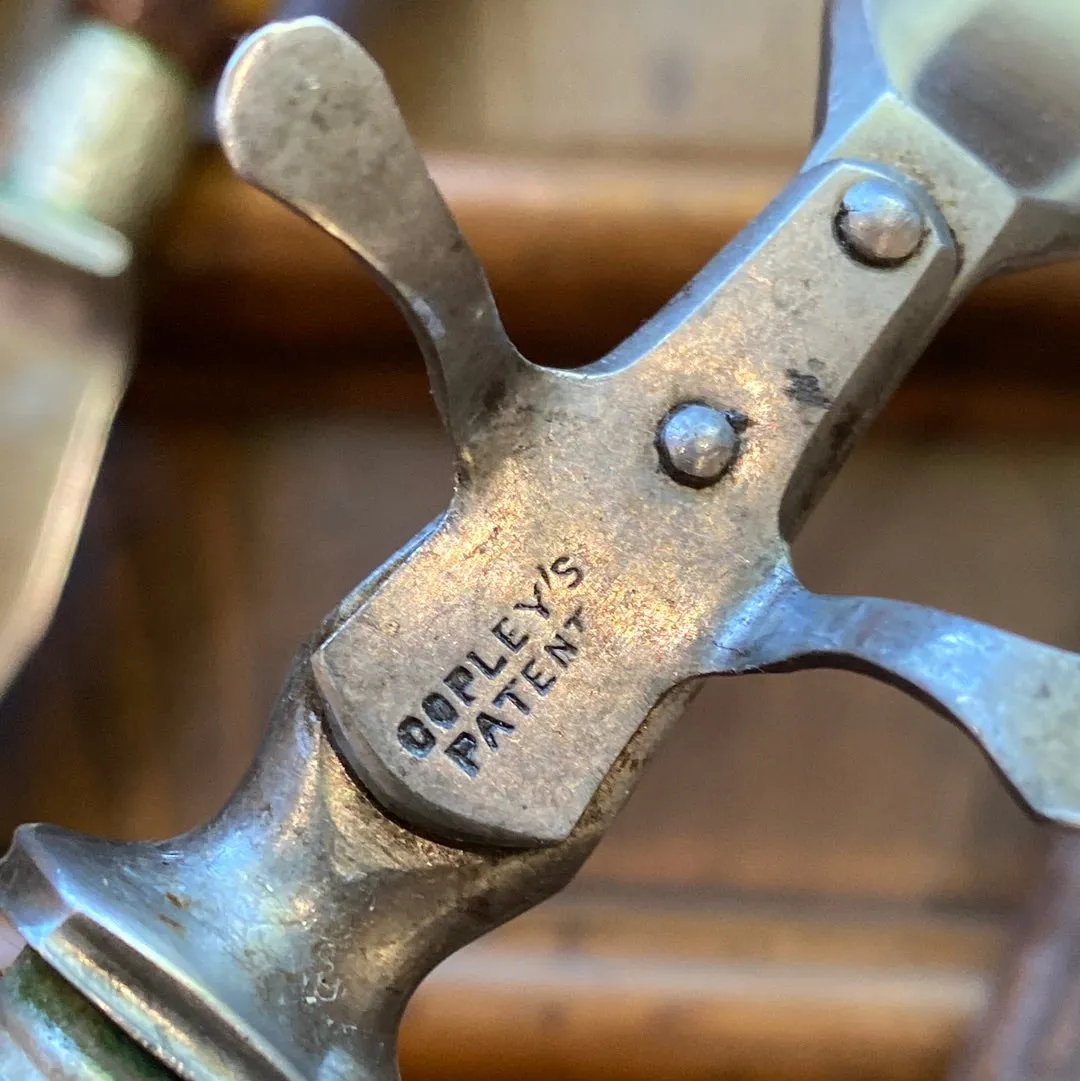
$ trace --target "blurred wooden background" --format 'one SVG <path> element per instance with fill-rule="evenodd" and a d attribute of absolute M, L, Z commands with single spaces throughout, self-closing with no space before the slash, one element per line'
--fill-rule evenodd
<path fill-rule="evenodd" d="M 1018 908 L 1039 869 L 1044 838 L 961 734 L 897 693 L 850 675 L 816 673 L 712 683 L 653 764 L 622 819 L 568 894 L 451 960 L 431 978 L 408 1017 L 403 1052 L 406 1078 L 587 1078 L 940 1079 L 985 998 Z M 46 642 L 0 708 L 0 829 L 41 818 L 115 836 L 165 836 L 212 813 L 244 771 L 293 649 L 337 599 L 446 504 L 451 464 L 416 353 L 397 314 L 331 242 L 233 179 L 209 148 L 159 233 L 146 268 L 141 361 L 118 424 L 61 610 Z M 819 5 L 810 0 L 413 0 L 367 6 L 364 36 L 385 66 L 439 180 L 484 261 L 515 341 L 537 361 L 572 365 L 600 355 L 662 304 L 786 181 L 810 137 Z M 1070 361 L 1080 319 L 1078 271 L 1054 268 L 989 284 L 957 315 L 836 484 L 797 545 L 796 566 L 817 589 L 884 594 L 934 604 L 1064 646 L 1080 647 L 1078 374 Z M 263 4 L 233 0 L 225 9 L 237 31 L 259 19 Z"/>

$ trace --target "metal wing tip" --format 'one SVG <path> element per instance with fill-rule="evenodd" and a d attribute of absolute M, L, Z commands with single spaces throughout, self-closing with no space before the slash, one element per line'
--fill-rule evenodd
<path fill-rule="evenodd" d="M 247 110 L 258 105 L 264 88 L 251 88 L 257 68 L 279 59 L 283 50 L 301 40 L 310 42 L 314 34 L 349 40 L 348 35 L 335 24 L 319 16 L 305 16 L 297 19 L 268 23 L 241 40 L 226 63 L 215 94 L 214 109 L 214 122 L 221 146 L 231 167 L 246 179 L 251 179 L 246 165 L 242 127 Z"/>
<path fill-rule="evenodd" d="M 242 42 L 230 60 L 216 95 L 216 120 L 224 152 L 231 166 L 243 179 L 300 213 L 347 247 L 364 262 L 405 313 L 427 359 L 437 402 L 459 446 L 470 438 L 487 399 L 519 369 L 520 358 L 506 338 L 481 267 L 464 240 L 408 132 L 384 73 L 364 48 L 333 23 L 315 16 L 267 26 Z"/>
<path fill-rule="evenodd" d="M 259 51 L 263 48 L 268 36 L 276 30 L 279 24 L 269 24 L 242 40 L 233 51 L 224 69 L 215 94 L 214 105 L 214 123 L 220 144 L 228 162 L 235 171 L 244 176 L 243 155 L 238 153 L 237 116 L 242 107 L 252 64 L 257 62 Z"/>

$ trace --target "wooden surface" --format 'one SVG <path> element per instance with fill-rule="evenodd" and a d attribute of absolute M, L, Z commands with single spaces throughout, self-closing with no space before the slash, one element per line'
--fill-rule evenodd
<path fill-rule="evenodd" d="M 691 162 L 674 160 L 509 157 L 477 152 L 428 152 L 432 172 L 481 257 L 514 338 L 543 362 L 577 364 L 600 355 L 655 312 L 776 194 L 798 166 L 798 157 Z M 357 360 L 399 349 L 405 336 L 402 320 L 344 250 L 308 223 L 236 180 L 216 155 L 207 153 L 161 230 L 149 287 L 151 337 L 165 347 L 232 345 L 238 354 L 250 354 L 262 344 L 327 352 L 349 348 Z M 938 368 L 990 376 L 996 385 L 1029 385 L 1032 375 L 1049 374 L 1060 387 L 1074 388 L 1078 377 L 1059 341 L 1080 331 L 1080 315 L 1073 300 L 1080 288 L 1080 266 L 1067 264 L 994 280 L 981 288 L 960 319 L 959 347 L 935 351 Z"/>
<path fill-rule="evenodd" d="M 806 146 L 814 108 L 821 0 L 540 0 L 357 0 L 366 45 L 385 68 L 412 130 L 425 144 L 516 153 L 586 150 L 592 154 L 627 150 L 696 155 L 735 150 L 741 154 L 786 153 Z M 274 0 L 226 0 L 220 5 L 228 22 L 239 32 L 268 18 L 278 5 Z"/>
<path fill-rule="evenodd" d="M 720 149 L 742 155 L 784 152 L 807 145 L 814 109 L 821 0 L 617 0 L 409 0 L 382 33 L 377 26 L 368 39 L 372 51 L 385 68 L 413 129 L 423 142 L 439 146 L 480 147 L 506 152 L 554 152 L 586 148 L 593 154 L 626 150 L 698 156 Z"/>
<path fill-rule="evenodd" d="M 1054 838 L 1037 884 L 1029 893 L 1007 959 L 989 1003 L 952 1075 L 953 1081 L 1071 1081 L 1080 1075 L 1080 836 L 1063 831 Z"/>
<path fill-rule="evenodd" d="M 986 997 L 985 972 L 1002 949 L 1001 930 L 995 923 L 966 916 L 927 916 L 900 910 L 798 905 L 777 901 L 756 906 L 738 904 L 580 895 L 549 906 L 452 959 L 433 974 L 410 1009 L 404 1028 L 403 1067 L 407 1078 L 606 1078 L 615 1081 L 674 1081 L 685 1078 L 859 1081 L 872 1077 L 906 1081 L 944 1076 L 954 1045 Z"/>

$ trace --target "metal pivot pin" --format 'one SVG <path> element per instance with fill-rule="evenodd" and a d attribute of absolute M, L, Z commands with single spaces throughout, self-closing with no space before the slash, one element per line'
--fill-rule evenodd
<path fill-rule="evenodd" d="M 856 259 L 869 265 L 881 267 L 893 267 L 905 262 L 918 250 L 926 231 L 925 216 L 917 201 L 898 184 L 878 178 L 859 181 L 844 193 L 835 220 L 837 235 L 844 248 Z"/>
<path fill-rule="evenodd" d="M 985 109 L 964 117 L 925 94 L 967 41 L 1005 40 L 1036 4 L 894 0 L 894 23 L 870 18 L 865 0 L 833 3 L 821 130 L 810 161 L 785 191 L 656 316 L 604 359 L 574 372 L 532 366 L 505 340 L 484 279 L 410 140 L 380 71 L 353 40 L 320 19 L 302 19 L 252 35 L 233 58 L 219 98 L 219 120 L 229 160 L 249 179 L 319 224 L 361 257 L 406 311 L 425 351 L 434 389 L 463 467 L 450 508 L 344 600 L 297 657 L 257 762 L 226 809 L 207 827 L 159 844 L 102 842 L 45 826 L 23 829 L 0 868 L 0 907 L 46 962 L 141 1044 L 192 1081 L 306 1081 L 334 1077 L 394 1078 L 396 1029 L 409 994 L 443 956 L 564 886 L 605 831 L 700 676 L 819 666 L 851 667 L 914 692 L 966 727 L 1038 812 L 1080 825 L 1080 657 L 915 605 L 809 594 L 790 572 L 788 543 L 874 413 L 966 290 L 992 270 L 1080 248 L 1075 172 L 1061 158 L 1080 143 L 1075 112 L 1058 109 L 1067 129 L 1050 156 L 1016 115 L 1045 115 L 1063 94 L 1038 77 L 1080 65 L 1040 64 L 988 129 Z M 721 498 L 689 496 L 657 462 L 658 425 L 675 404 L 718 402 L 749 419 Z M 674 420 L 660 449 L 704 477 L 716 474 L 730 438 L 712 416 L 692 413 Z M 850 197 L 864 181 L 897 185 L 919 205 L 926 231 L 914 245 L 903 211 L 884 232 Z M 832 223 L 847 197 L 850 238 L 879 258 L 911 251 L 881 274 L 840 246 Z M 915 40 L 906 17 L 929 9 L 954 16 L 916 21 L 925 55 L 894 55 Z M 1058 3 L 1041 14 L 1080 32 L 1080 7 Z M 983 92 L 1005 85 L 971 63 L 962 68 Z M 1032 23 L 1044 55 L 1058 51 L 1062 35 Z"/>
<path fill-rule="evenodd" d="M 707 487 L 719 480 L 729 468 L 737 455 L 739 445 L 738 420 L 727 413 L 705 403 L 691 402 L 678 405 L 666 415 L 658 429 L 657 446 L 663 466 L 676 481 L 691 487 Z"/>

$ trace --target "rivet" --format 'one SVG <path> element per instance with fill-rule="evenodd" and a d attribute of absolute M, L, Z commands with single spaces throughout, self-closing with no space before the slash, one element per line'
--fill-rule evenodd
<path fill-rule="evenodd" d="M 678 406 L 669 412 L 661 422 L 657 437 L 657 444 L 664 469 L 678 482 L 694 487 L 704 487 L 717 481 L 729 467 L 738 452 L 739 436 L 730 415 L 704 403 L 690 402 Z"/>
<path fill-rule="evenodd" d="M 918 250 L 926 231 L 926 223 L 921 207 L 902 187 L 883 178 L 873 178 L 856 182 L 843 196 L 835 220 L 836 235 L 847 252 L 860 262 L 877 267 L 893 267 L 905 262 Z"/>

